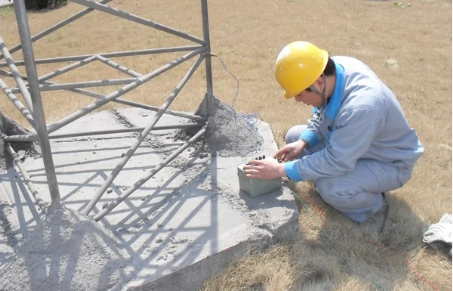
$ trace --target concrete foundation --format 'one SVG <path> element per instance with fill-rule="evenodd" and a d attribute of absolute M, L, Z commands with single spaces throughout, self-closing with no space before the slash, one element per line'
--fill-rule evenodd
<path fill-rule="evenodd" d="M 113 253 L 120 269 L 105 285 L 95 284 L 105 280 L 106 273 L 94 269 L 89 279 L 86 273 L 76 271 L 86 266 L 94 268 L 93 257 L 96 257 L 100 269 L 110 262 L 106 256 L 93 256 L 93 240 L 84 239 L 68 234 L 67 241 L 80 239 L 79 244 L 71 244 L 72 267 L 65 260 L 64 248 L 60 248 L 58 257 L 52 256 L 52 244 L 48 244 L 47 258 L 41 258 L 42 268 L 39 274 L 40 280 L 46 277 L 56 285 L 38 285 L 47 288 L 66 286 L 74 290 L 100 290 L 104 288 L 111 290 L 198 290 L 205 280 L 228 265 L 235 257 L 274 239 L 290 239 L 297 234 L 297 208 L 290 190 L 283 185 L 275 190 L 253 198 L 240 191 L 237 167 L 253 157 L 213 155 L 204 143 L 200 142 L 186 150 L 110 213 L 97 223 L 83 216 L 79 219 L 68 218 L 68 228 L 84 223 L 100 225 L 102 230 L 112 235 L 104 240 L 98 238 L 100 252 Z M 73 217 L 83 210 L 134 140 L 134 134 L 129 133 L 57 140 L 51 140 L 51 144 L 62 201 Z M 34 233 L 48 229 L 18 171 L 12 166 L 0 175 L 4 199 L 14 211 L 23 239 L 15 246 L 8 246 L 16 251 L 9 250 L 0 255 L 0 281 L 7 279 L 19 282 L 10 284 L 9 290 L 33 290 L 34 277 L 39 273 L 26 267 L 34 262 L 23 262 L 22 279 L 14 279 L 10 274 L 20 272 L 21 265 L 13 262 L 24 255 L 21 251 L 26 250 L 32 253 L 34 242 L 26 239 L 33 237 Z M 124 168 L 90 215 L 97 213 L 108 203 L 112 201 L 184 142 L 176 138 L 178 130 L 153 131 Z M 155 113 L 135 108 L 99 112 L 81 119 L 59 130 L 54 134 L 147 125 Z M 50 201 L 42 159 L 29 156 L 24 159 L 24 165 L 45 201 Z M 271 156 L 277 149 L 270 127 L 265 123 L 259 123 L 258 132 L 264 141 L 260 148 L 260 152 L 251 154 Z M 157 125 L 184 123 L 184 119 L 173 116 L 163 116 Z M 11 245 L 6 239 L 0 236 L 0 244 Z M 78 246 L 83 251 L 77 252 L 72 249 Z"/>

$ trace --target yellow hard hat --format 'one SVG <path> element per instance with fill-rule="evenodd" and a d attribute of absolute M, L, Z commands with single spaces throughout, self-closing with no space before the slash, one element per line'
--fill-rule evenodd
<path fill-rule="evenodd" d="M 288 99 L 292 98 L 312 85 L 322 74 L 328 62 L 328 52 L 317 47 L 309 42 L 301 41 L 297 41 L 289 44 L 282 49 L 278 56 L 276 61 L 275 76 L 277 81 L 284 90 L 284 97 Z"/>

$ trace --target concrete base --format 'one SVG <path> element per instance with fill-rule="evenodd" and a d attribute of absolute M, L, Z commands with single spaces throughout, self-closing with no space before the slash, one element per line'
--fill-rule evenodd
<path fill-rule="evenodd" d="M 113 290 L 136 288 L 144 290 L 198 290 L 203 282 L 249 248 L 251 244 L 261 244 L 273 239 L 288 239 L 297 234 L 297 208 L 290 191 L 285 186 L 257 197 L 252 198 L 239 190 L 239 180 L 237 174 L 237 166 L 247 161 L 248 157 L 213 157 L 198 143 L 185 151 L 99 222 L 102 226 L 111 231 L 122 244 L 124 260 L 128 262 Z M 116 134 L 51 141 L 53 154 L 62 202 L 67 208 L 82 211 L 135 139 L 133 134 Z M 183 141 L 175 140 L 176 130 L 154 131 L 139 148 L 109 189 L 97 204 L 91 215 L 99 212 L 105 204 L 112 201 L 179 146 Z M 55 133 L 64 133 L 147 125 L 155 113 L 135 108 L 100 112 L 80 119 Z M 12 167 L 0 176 L 8 200 L 16 211 L 23 238 L 40 223 L 41 217 L 27 188 L 21 180 L 20 173 Z M 42 160 L 27 156 L 24 165 L 45 201 L 51 202 Z M 261 152 L 252 154 L 271 156 L 277 149 L 269 125 L 260 122 L 258 130 L 264 141 Z M 185 119 L 165 115 L 156 125 L 184 123 Z M 5 260 L 12 259 L 11 255 L 0 255 L 0 265 L 4 264 Z M 74 275 L 71 280 L 87 280 Z M 88 278 L 94 281 L 98 278 Z"/>

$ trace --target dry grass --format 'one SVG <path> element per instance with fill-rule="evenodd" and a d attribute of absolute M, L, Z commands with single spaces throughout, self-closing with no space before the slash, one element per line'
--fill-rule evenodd
<path fill-rule="evenodd" d="M 327 211 L 327 217 L 321 216 L 311 204 L 308 208 L 319 224 L 321 232 L 302 204 L 300 218 L 301 239 L 295 244 L 272 246 L 267 252 L 240 259 L 205 285 L 205 290 L 377 290 L 432 290 L 430 286 L 415 276 L 405 258 L 409 258 L 417 271 L 440 290 L 451 290 L 451 262 L 422 245 L 421 232 L 423 227 L 438 220 L 445 213 L 451 213 L 452 173 L 451 67 L 452 61 L 451 1 L 437 0 L 411 1 L 412 8 L 400 8 L 387 1 L 331 0 L 320 1 L 298 0 L 226 1 L 214 0 L 210 3 L 210 20 L 212 51 L 222 57 L 229 68 L 240 80 L 240 92 L 236 107 L 239 112 L 259 112 L 262 118 L 272 126 L 276 140 L 280 145 L 287 129 L 294 124 L 305 123 L 312 109 L 282 100 L 281 92 L 273 78 L 273 63 L 280 49 L 289 42 L 300 39 L 309 40 L 328 50 L 332 55 L 348 55 L 357 57 L 369 64 L 397 95 L 411 124 L 418 132 L 426 151 L 415 170 L 413 178 L 405 187 L 391 194 L 390 216 L 383 234 L 379 236 L 365 233 L 320 201 L 308 184 L 299 185 L 297 191 L 302 195 L 309 195 Z M 84 18 L 37 42 L 35 48 L 37 58 L 189 44 L 190 43 L 95 11 Z M 161 1 L 115 1 L 112 5 L 201 37 L 200 7 L 198 1 L 179 0 Z M 167 97 L 191 62 L 182 66 L 127 94 L 126 99 L 158 105 Z M 63 91 L 43 93 L 47 121 L 52 122 L 91 102 L 88 98 L 73 95 Z M 205 92 L 204 68 L 199 69 L 170 109 L 192 111 L 197 107 Z M 121 77 L 119 73 L 96 62 L 55 79 L 59 82 L 113 78 Z M 30 13 L 31 30 L 34 34 L 80 10 L 80 6 L 71 3 L 64 8 L 44 13 Z M 235 93 L 235 82 L 223 69 L 219 61 L 213 59 L 215 93 L 221 100 L 230 103 Z M 169 55 L 114 59 L 140 73 L 148 72 L 178 55 Z M 18 41 L 13 12 L 4 10 L 0 15 L 0 34 L 11 48 Z M 3 95 L 0 108 L 5 114 L 24 122 Z M 361 241 L 363 237 L 402 251 L 398 255 Z M 65 65 L 39 66 L 39 73 L 43 74 Z M 114 88 L 102 88 L 95 91 L 107 93 Z M 18 61 L 22 56 L 17 53 L 12 56 Z M 114 107 L 118 104 L 109 104 L 101 109 Z"/>
<path fill-rule="evenodd" d="M 262 289 L 275 291 L 280 290 L 288 290 L 291 286 L 298 272 L 292 265 L 291 258 L 287 246 L 281 245 L 274 245 L 266 253 L 258 254 L 251 256 L 242 258 L 232 263 L 224 273 L 208 282 L 205 287 L 206 290 L 231 290 L 240 291 L 238 290 Z"/>

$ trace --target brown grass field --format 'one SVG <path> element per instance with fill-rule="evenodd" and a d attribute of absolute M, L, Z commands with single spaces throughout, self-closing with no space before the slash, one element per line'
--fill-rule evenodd
<path fill-rule="evenodd" d="M 210 0 L 209 5 L 212 52 L 222 57 L 227 67 L 241 82 L 236 108 L 239 113 L 259 113 L 263 121 L 271 125 L 276 140 L 281 146 L 286 132 L 292 125 L 305 123 L 312 109 L 284 99 L 273 74 L 275 60 L 281 48 L 293 40 L 308 40 L 329 51 L 331 55 L 347 55 L 356 57 L 367 63 L 397 95 L 412 126 L 417 130 L 426 151 L 416 167 L 412 180 L 403 188 L 390 193 L 389 216 L 383 233 L 379 235 L 367 233 L 322 202 L 309 184 L 297 184 L 297 191 L 307 205 L 300 203 L 300 233 L 295 234 L 295 241 L 270 246 L 268 250 L 243 257 L 205 284 L 204 290 L 435 290 L 421 276 L 439 290 L 452 290 L 452 274 L 451 261 L 422 243 L 422 228 L 438 221 L 441 215 L 452 212 L 452 73 L 452 3 L 444 0 L 413 0 L 410 7 L 395 6 L 393 1 L 331 0 L 318 1 L 300 0 L 232 0 L 228 1 Z M 98 12 L 94 12 L 35 43 L 36 58 L 41 58 L 191 44 L 189 42 L 155 30 Z M 114 0 L 111 5 L 152 20 L 202 37 L 200 2 L 196 0 Z M 125 95 L 125 99 L 161 106 L 195 58 Z M 48 124 L 94 101 L 89 98 L 62 91 L 49 91 L 42 94 Z M 201 101 L 205 92 L 204 66 L 202 65 L 169 109 L 193 112 Z M 87 66 L 55 78 L 55 83 L 125 77 L 120 72 L 95 61 Z M 83 9 L 77 4 L 72 3 L 53 11 L 29 13 L 31 32 L 35 34 Z M 213 58 L 214 91 L 218 98 L 231 104 L 236 91 L 236 81 L 226 73 L 218 59 Z M 144 74 L 184 53 L 113 59 L 117 62 Z M 0 34 L 10 49 L 19 42 L 13 10 L 3 8 L 0 13 Z M 0 111 L 25 125 L 24 120 L 3 93 L 0 98 Z M 68 63 L 37 66 L 40 75 L 50 72 Z M 327 212 L 325 217 L 307 200 L 308 195 Z M 366 243 L 363 238 L 400 251 L 398 253 Z M 102 93 L 112 92 L 113 87 L 92 89 Z M 121 106 L 110 102 L 102 110 Z M 22 60 L 21 53 L 14 53 L 14 60 Z M 6 83 L 13 86 L 12 80 L 4 77 Z M 419 276 L 413 272 L 409 261 Z"/>

